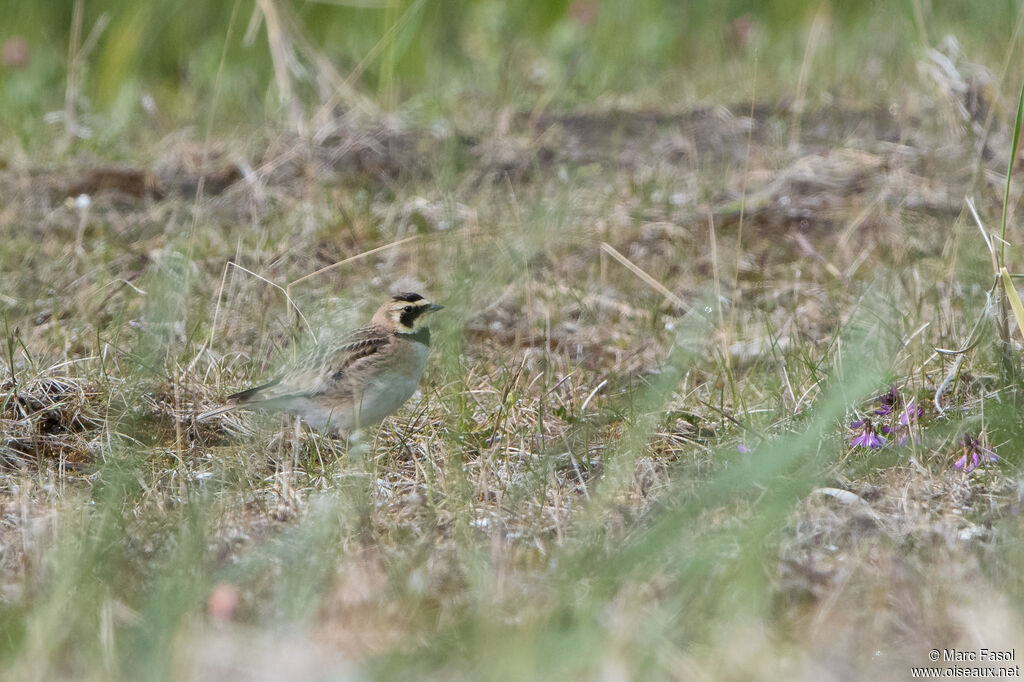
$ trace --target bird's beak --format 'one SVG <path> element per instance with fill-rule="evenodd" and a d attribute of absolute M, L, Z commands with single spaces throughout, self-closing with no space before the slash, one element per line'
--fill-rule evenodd
<path fill-rule="evenodd" d="M 444 306 L 437 304 L 435 304 L 431 303 L 427 308 L 427 312 L 435 312 L 440 310 L 444 308 Z"/>

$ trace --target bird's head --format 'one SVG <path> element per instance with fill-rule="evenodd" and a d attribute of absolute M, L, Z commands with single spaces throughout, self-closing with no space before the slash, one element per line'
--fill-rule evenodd
<path fill-rule="evenodd" d="M 442 309 L 443 306 L 432 303 L 419 294 L 410 292 L 402 292 L 395 295 L 376 312 L 375 319 L 379 322 L 385 322 L 400 333 L 412 333 L 423 327 L 426 318 L 429 314 Z"/>

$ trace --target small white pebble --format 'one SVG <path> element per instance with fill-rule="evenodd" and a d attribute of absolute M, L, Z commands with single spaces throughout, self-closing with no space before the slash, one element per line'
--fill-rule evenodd
<path fill-rule="evenodd" d="M 87 210 L 91 204 L 91 197 L 87 194 L 84 193 L 77 196 L 75 200 L 75 206 L 78 210 L 83 211 Z"/>

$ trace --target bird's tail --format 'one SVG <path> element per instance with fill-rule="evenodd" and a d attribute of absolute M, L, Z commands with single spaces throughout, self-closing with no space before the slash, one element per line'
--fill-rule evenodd
<path fill-rule="evenodd" d="M 196 421 L 202 421 L 228 412 L 235 409 L 241 405 L 238 404 L 228 404 L 200 414 L 196 417 Z"/>

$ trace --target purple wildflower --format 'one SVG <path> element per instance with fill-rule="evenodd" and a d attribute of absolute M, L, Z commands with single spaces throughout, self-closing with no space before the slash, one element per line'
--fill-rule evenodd
<path fill-rule="evenodd" d="M 920 435 L 916 433 L 916 424 L 924 413 L 924 409 L 913 400 L 905 403 L 895 384 L 888 391 L 877 397 L 878 407 L 870 413 L 886 422 L 875 427 L 868 418 L 855 421 L 850 424 L 851 428 L 859 431 L 852 441 L 850 445 L 877 449 L 890 440 L 901 446 L 906 445 L 912 434 L 920 444 Z"/>
<path fill-rule="evenodd" d="M 923 408 L 919 406 L 913 401 L 910 401 L 900 415 L 899 424 L 903 426 L 908 426 L 912 423 L 916 422 L 923 414 Z"/>
<path fill-rule="evenodd" d="M 877 398 L 879 406 L 872 414 L 882 417 L 888 417 L 892 420 L 890 424 L 882 425 L 878 428 L 879 432 L 894 440 L 899 447 L 907 443 L 916 423 L 923 415 L 924 409 L 913 400 L 905 403 L 896 386 L 892 386 L 888 391 Z M 872 442 L 871 436 L 864 434 L 866 441 Z M 920 442 L 920 436 L 916 435 L 915 441 Z M 859 428 L 862 423 L 858 423 L 854 428 Z"/>
<path fill-rule="evenodd" d="M 908 439 L 907 429 L 899 426 L 895 427 L 891 427 L 886 425 L 882 425 L 877 429 L 883 434 L 890 437 L 894 436 L 897 438 L 896 445 L 902 447 L 907 443 Z M 920 438 L 918 437 L 916 442 L 920 443 Z"/>
<path fill-rule="evenodd" d="M 737 451 L 741 453 L 748 453 L 752 452 L 750 448 L 744 444 L 742 443 L 741 443 L 737 445 Z"/>
<path fill-rule="evenodd" d="M 882 416 L 890 414 L 901 402 L 900 394 L 895 386 L 892 386 L 889 391 L 878 397 L 880 407 L 873 412 L 877 415 Z"/>
<path fill-rule="evenodd" d="M 897 445 L 902 446 L 906 444 L 909 439 L 910 432 L 914 432 L 916 442 L 920 445 L 920 434 L 916 430 L 915 425 L 924 412 L 923 408 L 918 405 L 913 401 L 910 401 L 900 413 L 897 425 L 890 430 L 898 434 Z"/>
<path fill-rule="evenodd" d="M 959 470 L 962 469 L 965 473 L 969 473 L 983 463 L 999 461 L 999 457 L 990 449 L 985 447 L 975 438 L 965 433 L 959 444 L 963 447 L 963 453 L 959 459 L 955 462 L 954 467 Z"/>
<path fill-rule="evenodd" d="M 882 436 L 875 433 L 874 429 L 869 419 L 855 421 L 851 423 L 851 428 L 856 429 L 860 429 L 860 433 L 853 438 L 850 444 L 854 447 L 866 447 L 870 449 L 876 449 L 880 448 L 886 443 L 886 439 Z"/>

